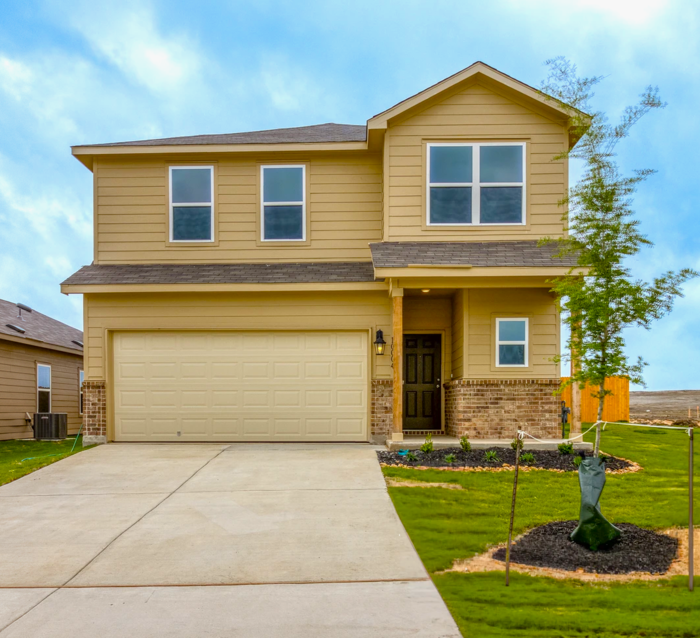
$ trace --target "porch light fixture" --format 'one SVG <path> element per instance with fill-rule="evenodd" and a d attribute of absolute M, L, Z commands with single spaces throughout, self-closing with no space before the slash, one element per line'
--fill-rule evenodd
<path fill-rule="evenodd" d="M 374 342 L 375 350 L 376 355 L 382 355 L 385 353 L 385 349 L 386 343 L 383 337 L 383 332 L 380 328 L 376 332 L 376 337 Z"/>
<path fill-rule="evenodd" d="M 422 292 L 425 293 L 429 293 L 430 291 L 430 289 L 422 289 Z"/>

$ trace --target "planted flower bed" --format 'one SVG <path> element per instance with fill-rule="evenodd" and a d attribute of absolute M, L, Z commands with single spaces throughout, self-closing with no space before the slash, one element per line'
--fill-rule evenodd
<path fill-rule="evenodd" d="M 515 465 L 515 450 L 507 448 L 474 449 L 467 451 L 454 447 L 424 452 L 417 450 L 410 451 L 409 454 L 402 454 L 398 451 L 377 451 L 379 462 L 386 465 L 419 468 L 459 469 L 463 468 L 488 469 L 507 468 Z M 520 467 L 574 472 L 578 471 L 577 456 L 570 453 L 564 454 L 557 450 L 526 450 L 521 452 Z M 606 456 L 606 466 L 608 473 L 635 471 L 640 467 L 625 459 Z"/>

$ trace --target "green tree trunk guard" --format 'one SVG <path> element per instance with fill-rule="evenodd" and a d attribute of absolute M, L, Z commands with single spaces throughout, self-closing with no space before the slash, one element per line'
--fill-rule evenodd
<path fill-rule="evenodd" d="M 598 457 L 585 457 L 579 467 L 579 478 L 581 493 L 580 519 L 577 527 L 571 534 L 570 539 L 596 552 L 600 547 L 620 537 L 621 532 L 604 517 L 600 511 L 599 500 L 605 484 L 605 461 Z"/>

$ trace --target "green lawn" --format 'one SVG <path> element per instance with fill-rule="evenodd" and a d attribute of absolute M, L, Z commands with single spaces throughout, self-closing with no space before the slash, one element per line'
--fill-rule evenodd
<path fill-rule="evenodd" d="M 648 583 L 593 585 L 513 574 L 510 588 L 504 588 L 502 571 L 482 574 L 432 574 L 450 567 L 455 559 L 468 558 L 506 540 L 513 473 L 463 473 L 434 470 L 423 471 L 384 467 L 385 476 L 461 484 L 465 490 L 394 488 L 388 489 L 397 510 L 422 559 L 465 636 L 619 637 L 640 636 L 700 637 L 700 586 L 694 594 L 688 593 L 684 577 Z M 643 472 L 609 477 L 600 503 L 605 514 L 612 522 L 629 522 L 653 528 L 687 525 L 687 437 L 686 433 L 610 425 L 603 434 L 603 450 L 641 463 Z M 521 473 L 515 524 L 516 534 L 551 520 L 577 518 L 579 503 L 578 479 L 575 473 L 564 474 L 542 471 Z M 695 456 L 696 494 L 700 492 L 700 452 Z"/>
<path fill-rule="evenodd" d="M 75 442 L 75 436 L 62 441 L 13 440 L 0 442 L 0 485 L 8 483 L 34 471 L 51 464 L 66 457 L 83 451 L 82 442 L 81 436 L 75 445 L 75 451 L 71 452 Z"/>

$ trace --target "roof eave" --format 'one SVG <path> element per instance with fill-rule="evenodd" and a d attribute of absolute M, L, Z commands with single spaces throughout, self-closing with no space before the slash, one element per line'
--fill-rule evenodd
<path fill-rule="evenodd" d="M 16 343 L 31 347 L 47 349 L 74 355 L 83 357 L 83 349 L 75 348 L 71 348 L 34 339 L 10 335 L 4 333 L 0 333 L 0 340 Z"/>

